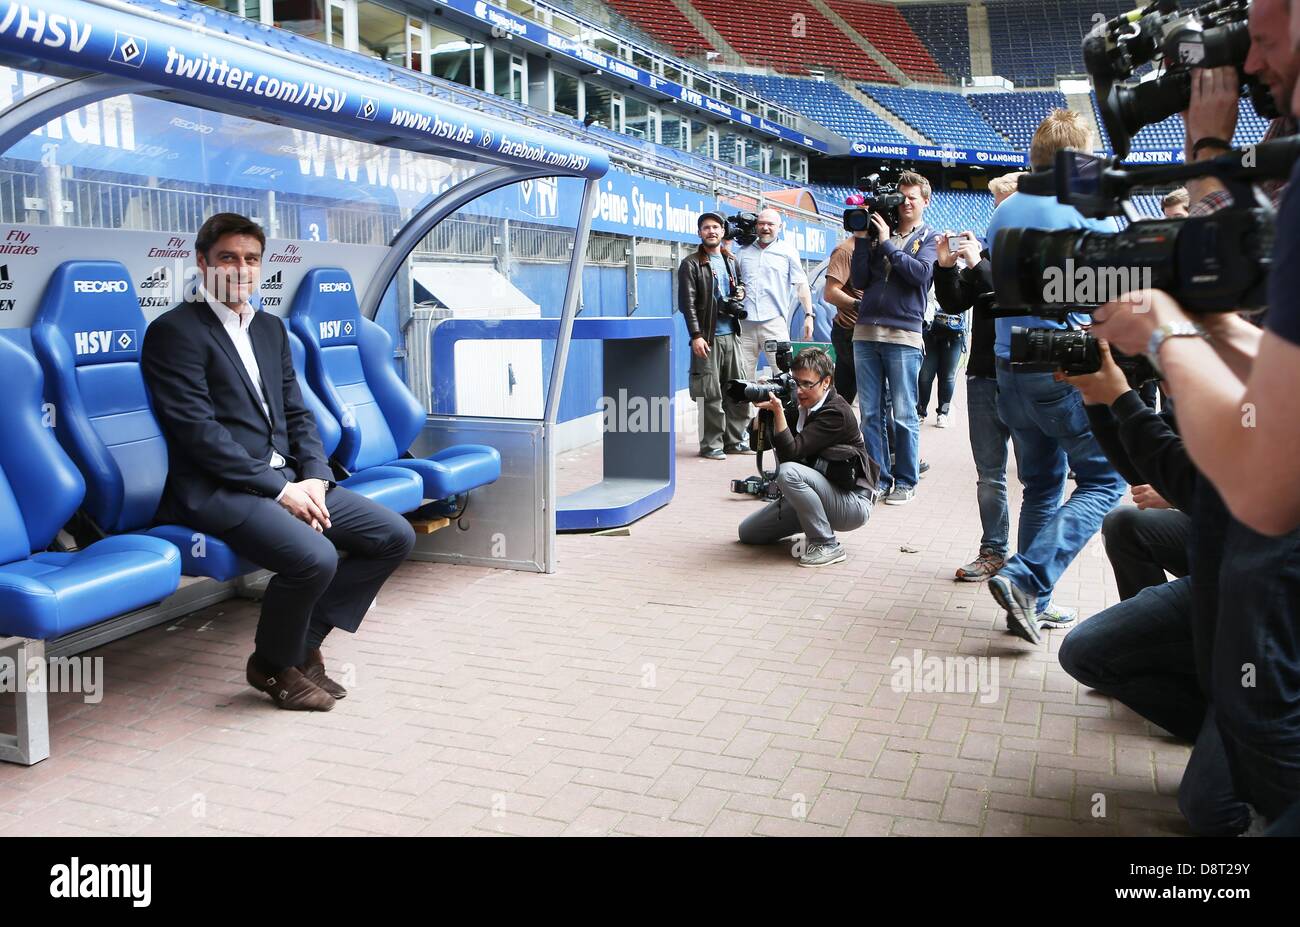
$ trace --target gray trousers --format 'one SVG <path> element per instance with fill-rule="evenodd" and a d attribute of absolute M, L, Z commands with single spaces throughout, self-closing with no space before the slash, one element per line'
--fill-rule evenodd
<path fill-rule="evenodd" d="M 723 395 L 723 386 L 728 380 L 745 378 L 738 336 L 734 335 L 716 335 L 707 358 L 698 358 L 692 351 L 689 384 L 691 397 L 701 401 L 699 428 L 700 450 L 704 452 L 742 445 L 746 440 L 746 427 L 751 413 L 748 402 L 733 403 Z"/>
<path fill-rule="evenodd" d="M 803 464 L 791 462 L 779 465 L 777 480 L 783 496 L 746 518 L 739 526 L 739 540 L 746 544 L 769 544 L 802 532 L 809 543 L 829 543 L 835 540 L 834 532 L 855 530 L 865 524 L 870 517 L 872 506 L 870 496 L 864 491 L 846 491 L 833 486 L 823 474 Z"/>

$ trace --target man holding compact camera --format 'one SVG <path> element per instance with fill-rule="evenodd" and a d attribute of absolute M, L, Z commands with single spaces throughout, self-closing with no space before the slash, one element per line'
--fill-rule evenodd
<path fill-rule="evenodd" d="M 683 260 L 678 269 L 678 308 L 684 317 L 691 347 L 689 390 L 690 397 L 701 402 L 700 425 L 700 456 L 712 460 L 725 460 L 727 453 L 746 453 L 745 430 L 749 417 L 748 404 L 731 401 L 723 392 L 724 383 L 744 377 L 739 328 L 745 291 L 740 282 L 738 262 L 724 245 L 725 219 L 717 212 L 705 212 L 696 221 L 701 242 L 696 252 Z"/>
<path fill-rule="evenodd" d="M 789 376 L 777 379 L 777 389 L 767 391 L 767 398 L 753 402 L 760 412 L 758 428 L 766 429 L 779 464 L 776 479 L 781 496 L 745 519 L 739 527 L 739 540 L 745 544 L 769 544 L 802 532 L 806 540 L 799 558 L 800 566 L 817 567 L 844 561 L 846 555 L 834 532 L 860 528 L 869 518 L 880 470 L 867 455 L 862 435 L 850 405 L 836 393 L 833 383 L 834 364 L 821 348 L 802 349 L 792 362 Z"/>

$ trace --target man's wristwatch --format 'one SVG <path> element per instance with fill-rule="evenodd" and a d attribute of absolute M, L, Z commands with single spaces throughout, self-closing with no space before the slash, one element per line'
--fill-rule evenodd
<path fill-rule="evenodd" d="M 1158 374 L 1164 376 L 1158 360 L 1159 351 L 1164 342 L 1170 337 L 1183 337 L 1192 336 L 1199 337 L 1208 341 L 1210 336 L 1200 325 L 1189 321 L 1181 321 L 1162 324 L 1153 331 L 1148 341 L 1146 352 L 1147 357 Z"/>

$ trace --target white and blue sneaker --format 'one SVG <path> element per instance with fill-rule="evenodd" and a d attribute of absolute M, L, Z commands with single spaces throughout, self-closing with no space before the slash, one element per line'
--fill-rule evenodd
<path fill-rule="evenodd" d="M 1038 625 L 1038 617 L 1036 613 L 1036 597 L 1024 592 L 1007 578 L 1001 575 L 993 575 L 988 581 L 989 591 L 1006 613 L 1006 627 L 1013 633 L 1030 643 L 1039 644 L 1042 639 Z"/>

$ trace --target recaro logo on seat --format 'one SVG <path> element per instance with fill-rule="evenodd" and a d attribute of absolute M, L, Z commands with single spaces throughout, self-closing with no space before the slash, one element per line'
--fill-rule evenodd
<path fill-rule="evenodd" d="M 106 353 L 121 353 L 133 351 L 136 343 L 136 330 L 100 330 L 74 332 L 74 351 L 79 356 Z"/>
<path fill-rule="evenodd" d="M 352 335 L 355 327 L 351 321 L 333 320 L 331 321 L 323 321 L 319 323 L 320 336 L 321 340 L 336 338 L 345 335 Z"/>
<path fill-rule="evenodd" d="M 352 292 L 352 287 L 351 282 L 322 282 L 319 286 L 319 293 L 329 293 Z"/>
<path fill-rule="evenodd" d="M 98 294 L 107 293 L 124 293 L 128 291 L 129 285 L 127 280 L 74 280 L 74 292 Z"/>

